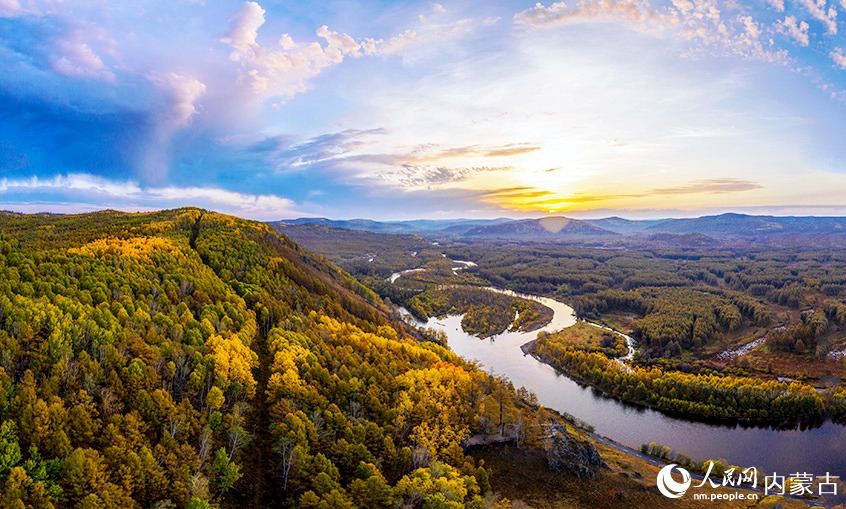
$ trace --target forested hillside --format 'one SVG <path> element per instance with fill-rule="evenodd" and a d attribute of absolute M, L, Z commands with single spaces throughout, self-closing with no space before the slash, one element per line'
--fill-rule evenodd
<path fill-rule="evenodd" d="M 698 502 L 666 500 L 653 486 L 657 467 L 591 438 L 571 420 L 541 407 L 529 391 L 489 375 L 397 321 L 375 294 L 329 263 L 263 224 L 191 208 L 143 214 L 108 212 L 69 216 L 0 214 L 0 508 L 207 508 L 218 507 L 371 508 L 684 507 L 706 507 Z"/>
<path fill-rule="evenodd" d="M 525 391 L 519 396 L 508 383 L 489 376 L 437 344 L 415 340 L 403 324 L 393 320 L 377 296 L 337 268 L 303 250 L 265 225 L 192 208 L 148 214 L 100 213 L 71 216 L 0 214 L 0 507 L 73 507 L 82 508 L 287 506 L 308 507 L 509 507 L 491 495 L 487 471 L 462 447 L 467 438 L 495 435 L 521 445 L 539 447 L 543 426 L 556 425 L 557 417 L 535 406 Z M 557 468 L 586 474 L 599 465 L 550 460 Z M 580 451 L 596 450 L 562 423 L 563 436 Z"/>

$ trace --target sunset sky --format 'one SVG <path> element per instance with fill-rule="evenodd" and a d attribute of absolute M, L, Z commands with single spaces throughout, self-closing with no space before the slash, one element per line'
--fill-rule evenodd
<path fill-rule="evenodd" d="M 145 210 L 191 205 L 262 220 L 309 216 L 385 219 L 567 215 L 575 217 L 673 217 L 733 212 L 809 215 L 846 215 L 846 0 L 659 1 L 473 2 L 335 2 L 171 0 L 166 2 L 85 0 L 0 0 L 0 210 L 78 212 L 98 209 Z"/>

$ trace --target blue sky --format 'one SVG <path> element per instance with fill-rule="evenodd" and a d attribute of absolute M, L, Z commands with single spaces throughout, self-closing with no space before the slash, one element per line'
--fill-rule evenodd
<path fill-rule="evenodd" d="M 388 219 L 565 215 L 645 217 L 701 215 L 726 211 L 783 214 L 846 215 L 846 0 L 661 1 L 593 0 L 558 2 L 281 2 L 0 0 L 0 208 L 19 211 L 79 212 L 98 209 L 146 210 L 191 205 L 264 220 L 306 216 Z"/>

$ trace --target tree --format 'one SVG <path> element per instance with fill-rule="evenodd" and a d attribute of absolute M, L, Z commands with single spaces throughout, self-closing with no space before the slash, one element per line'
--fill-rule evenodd
<path fill-rule="evenodd" d="M 17 427 L 13 421 L 4 421 L 0 426 L 0 482 L 5 481 L 14 466 L 15 466 L 21 461 L 22 457 L 17 435 Z"/>
<path fill-rule="evenodd" d="M 239 466 L 230 460 L 230 458 L 227 454 L 225 448 L 220 448 L 215 453 L 215 458 L 212 466 L 212 470 L 216 475 L 212 480 L 212 485 L 222 494 L 227 492 L 234 485 L 236 481 L 242 477 Z"/>

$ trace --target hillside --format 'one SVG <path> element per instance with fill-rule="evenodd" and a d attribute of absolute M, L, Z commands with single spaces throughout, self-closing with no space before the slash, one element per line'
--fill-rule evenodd
<path fill-rule="evenodd" d="M 509 385 L 485 374 L 442 347 L 412 338 L 404 323 L 393 321 L 380 299 L 349 276 L 263 225 L 194 208 L 146 214 L 107 212 L 69 216 L 0 214 L 0 507 L 262 507 L 280 504 L 293 507 L 419 507 L 440 501 L 452 507 L 481 507 L 492 499 L 487 471 L 460 446 L 469 436 L 484 437 L 494 429 L 504 437 L 518 437 L 524 447 L 539 447 L 540 423 L 555 423 L 559 417 L 524 403 Z M 568 442 L 584 451 L 596 450 L 579 431 L 569 426 Z M 564 471 L 594 472 L 597 466 L 556 460 Z"/>
<path fill-rule="evenodd" d="M 468 231 L 464 236 L 471 237 L 505 238 L 526 240 L 573 239 L 601 237 L 612 237 L 620 235 L 582 221 L 558 216 L 539 219 L 531 219 L 478 227 Z"/>
<path fill-rule="evenodd" d="M 656 466 L 593 439 L 570 421 L 537 405 L 530 393 L 488 375 L 436 343 L 419 341 L 403 322 L 396 321 L 378 297 L 342 271 L 260 223 L 191 208 L 143 214 L 108 212 L 69 216 L 0 214 L 0 508 L 110 508 L 313 507 L 317 508 L 528 507 L 688 507 L 691 503 L 665 500 L 654 488 Z M 518 482 L 520 468 L 529 468 L 538 479 L 532 483 Z"/>

